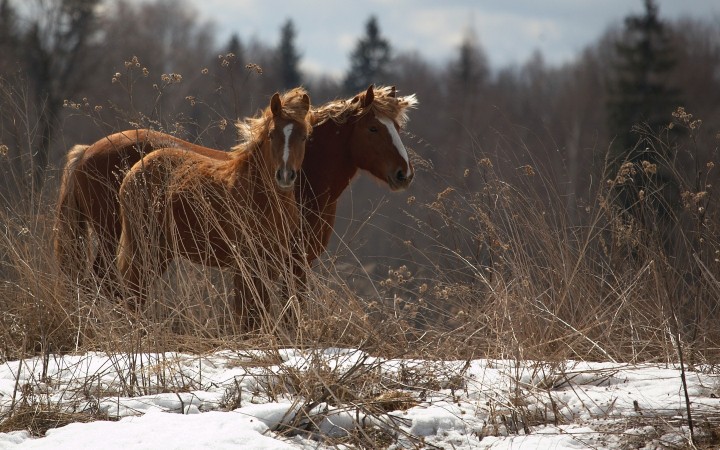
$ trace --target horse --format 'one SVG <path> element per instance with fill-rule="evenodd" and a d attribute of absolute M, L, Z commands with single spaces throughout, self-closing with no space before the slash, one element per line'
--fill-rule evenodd
<path fill-rule="evenodd" d="M 413 94 L 402 97 L 397 97 L 395 87 L 371 87 L 348 100 L 332 101 L 312 111 L 313 132 L 306 148 L 306 154 L 296 193 L 304 221 L 310 231 L 304 235 L 304 245 L 294 249 L 302 254 L 300 260 L 310 264 L 326 250 L 334 229 L 338 199 L 360 170 L 366 171 L 394 191 L 407 189 L 414 177 L 414 168 L 400 136 L 401 129 L 408 121 L 407 111 L 417 106 L 417 97 Z M 301 284 L 305 283 L 305 264 L 294 264 L 294 271 Z"/>
<path fill-rule="evenodd" d="M 118 194 L 122 180 L 126 172 L 145 155 L 158 148 L 178 148 L 218 159 L 230 159 L 230 153 L 193 144 L 168 134 L 146 129 L 135 129 L 116 133 L 105 137 L 90 145 L 74 145 L 67 154 L 60 186 L 54 229 L 54 253 L 59 267 L 70 279 L 81 284 L 87 284 L 89 276 L 85 273 L 91 251 L 89 229 L 96 233 L 98 246 L 92 265 L 93 273 L 101 286 L 107 287 L 114 278 L 113 267 L 121 230 Z M 112 291 L 105 294 L 113 295 Z"/>
<path fill-rule="evenodd" d="M 297 88 L 280 97 L 277 93 L 272 96 L 269 106 L 259 116 L 243 122 L 244 141 L 234 148 L 228 158 L 218 159 L 182 148 L 160 148 L 148 154 L 130 168 L 120 185 L 119 194 L 121 231 L 117 254 L 117 268 L 136 308 L 140 308 L 146 299 L 148 285 L 167 268 L 168 263 L 179 256 L 202 265 L 234 269 L 235 291 L 234 311 L 245 331 L 257 331 L 261 314 L 269 298 L 263 276 L 274 279 L 290 256 L 291 239 L 300 224 L 300 213 L 294 195 L 294 185 L 304 157 L 307 138 L 311 130 L 309 119 L 310 100 L 302 88 Z"/>
<path fill-rule="evenodd" d="M 338 199 L 360 170 L 366 171 L 394 190 L 407 189 L 414 176 L 414 170 L 399 134 L 408 119 L 407 112 L 418 104 L 415 94 L 398 98 L 395 87 L 371 87 L 350 98 L 334 100 L 311 110 L 312 135 L 306 144 L 306 153 L 295 190 L 304 223 L 308 224 L 303 247 L 293 247 L 297 258 L 310 264 L 324 252 L 332 235 Z M 151 130 L 142 129 L 121 132 L 107 136 L 89 146 L 76 146 L 68 153 L 58 200 L 54 247 L 59 266 L 74 280 L 83 281 L 89 254 L 88 227 L 97 233 L 99 247 L 91 264 L 96 278 L 106 287 L 113 278 L 112 266 L 121 228 L 117 195 L 123 174 L 144 155 L 159 148 L 170 147 L 197 153 L 220 160 L 230 159 L 230 153 L 193 144 L 170 135 Z M 303 264 L 294 264 L 294 272 L 304 281 Z"/>

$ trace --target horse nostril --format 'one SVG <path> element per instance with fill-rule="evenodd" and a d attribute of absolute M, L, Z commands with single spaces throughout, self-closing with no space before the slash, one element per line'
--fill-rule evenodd
<path fill-rule="evenodd" d="M 400 182 L 402 182 L 406 180 L 406 177 L 403 171 L 401 170 L 399 170 L 396 174 L 396 180 Z"/>
<path fill-rule="evenodd" d="M 293 183 L 297 176 L 297 171 L 293 170 L 284 169 L 278 169 L 276 172 L 276 179 L 279 184 L 283 186 L 287 186 Z"/>

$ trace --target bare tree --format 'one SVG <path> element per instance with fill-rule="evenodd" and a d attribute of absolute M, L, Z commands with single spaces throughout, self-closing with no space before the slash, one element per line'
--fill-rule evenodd
<path fill-rule="evenodd" d="M 19 30 L 17 24 L 18 20 L 17 13 L 10 0 L 0 0 L 0 73 L 6 73 L 16 62 L 16 53 L 19 41 Z"/>
<path fill-rule="evenodd" d="M 24 53 L 24 66 L 34 99 L 33 104 L 38 106 L 38 132 L 33 133 L 30 151 L 32 155 L 32 192 L 39 190 L 42 186 L 51 146 L 64 100 L 73 97 L 81 88 L 84 77 L 83 70 L 91 57 L 91 38 L 96 30 L 96 9 L 100 0 L 64 0 L 53 2 L 36 0 L 34 12 L 24 33 L 21 45 Z"/>

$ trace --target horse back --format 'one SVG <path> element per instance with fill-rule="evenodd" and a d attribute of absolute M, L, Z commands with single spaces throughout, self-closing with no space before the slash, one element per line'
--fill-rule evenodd
<path fill-rule="evenodd" d="M 83 170 L 105 175 L 119 171 L 124 173 L 144 156 L 159 148 L 174 148 L 183 149 L 217 159 L 229 159 L 227 152 L 213 149 L 194 144 L 164 133 L 146 129 L 139 129 L 120 132 L 104 137 L 93 144 L 87 149 L 80 166 Z M 117 177 L 115 181 L 119 185 L 123 177 Z"/>
<path fill-rule="evenodd" d="M 125 218 L 136 217 L 158 224 L 161 231 L 161 246 L 172 241 L 181 247 L 176 250 L 192 261 L 213 266 L 233 266 L 238 253 L 256 256 L 265 252 L 278 253 L 280 247 L 288 248 L 288 237 L 299 221 L 299 211 L 292 191 L 278 193 L 273 186 L 262 186 L 262 181 L 253 175 L 253 164 L 247 154 L 221 160 L 179 148 L 156 149 L 133 166 L 124 179 L 120 192 Z M 131 208 L 139 208 L 136 214 L 128 214 Z"/>

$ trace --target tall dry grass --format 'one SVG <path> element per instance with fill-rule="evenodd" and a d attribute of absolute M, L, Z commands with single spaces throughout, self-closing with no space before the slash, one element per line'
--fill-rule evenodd
<path fill-rule="evenodd" d="M 684 171 L 669 160 L 626 162 L 603 175 L 604 182 L 581 212 L 570 211 L 540 166 L 521 166 L 519 175 L 504 179 L 491 159 L 480 157 L 466 175 L 482 180 L 476 191 L 452 184 L 434 194 L 420 188 L 411 194 L 405 212 L 406 227 L 400 236 L 379 235 L 406 247 L 406 258 L 393 267 L 384 261 L 365 261 L 353 256 L 352 242 L 347 243 L 343 254 L 328 254 L 309 272 L 309 291 L 281 298 L 284 284 L 294 285 L 285 257 L 275 265 L 284 280 L 263 279 L 264 287 L 279 300 L 267 314 L 264 328 L 275 343 L 278 329 L 287 328 L 277 317 L 292 309 L 297 315 L 289 345 L 297 334 L 308 345 L 372 345 L 389 353 L 446 354 L 440 347 L 453 348 L 458 358 L 483 356 L 562 360 L 568 358 L 626 361 L 673 360 L 676 356 L 675 340 L 681 339 L 696 363 L 715 360 L 718 342 L 716 297 L 720 291 L 718 270 L 717 209 L 712 193 L 713 161 L 700 162 L 702 170 Z M 232 293 L 230 273 L 177 260 L 151 286 L 151 300 L 140 316 L 129 318 L 122 302 L 104 297 L 98 279 L 80 287 L 62 278 L 51 253 L 52 219 L 52 196 L 43 195 L 33 204 L 9 204 L 3 211 L 3 322 L 3 354 L 8 358 L 43 351 L 80 351 L 113 342 L 128 342 L 124 335 L 142 329 L 142 340 L 153 341 L 152 350 L 171 349 L 173 345 L 223 345 L 230 335 L 235 344 L 247 341 L 234 327 L 228 300 Z M 645 135 L 641 144 L 656 155 L 666 155 L 669 143 L 660 136 Z M 150 234 L 142 239 L 147 251 L 154 251 Z M 367 271 L 368 263 L 375 263 L 386 272 Z M 372 228 L 372 216 L 359 226 Z M 248 278 L 263 278 L 263 274 L 247 273 Z M 262 249 L 257 244 L 254 253 L 259 260 Z"/>
<path fill-rule="evenodd" d="M 454 183 L 434 194 L 427 192 L 422 201 L 411 196 L 407 210 L 408 233 L 387 237 L 402 242 L 408 250 L 407 262 L 391 269 L 380 285 L 387 293 L 383 299 L 386 316 L 398 317 L 397 311 L 406 311 L 412 323 L 456 351 L 457 357 L 486 356 L 541 360 L 677 361 L 679 343 L 692 364 L 717 361 L 719 340 L 717 295 L 720 269 L 717 200 L 713 197 L 715 145 L 698 143 L 695 137 L 699 123 L 681 109 L 674 113 L 673 129 L 682 129 L 684 138 L 638 129 L 642 159 L 608 162 L 601 183 L 580 210 L 568 210 L 566 198 L 557 191 L 558 182 L 547 175 L 542 164 L 515 166 L 510 177 L 492 159 L 480 156 Z M 473 178 L 477 189 L 464 189 L 464 179 Z"/>

